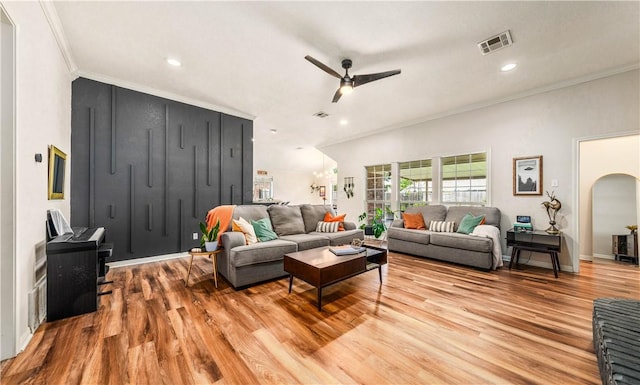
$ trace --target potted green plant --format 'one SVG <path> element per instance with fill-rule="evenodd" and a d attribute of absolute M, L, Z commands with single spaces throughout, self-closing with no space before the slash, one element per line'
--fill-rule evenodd
<path fill-rule="evenodd" d="M 386 226 L 384 225 L 385 213 L 382 208 L 376 208 L 372 222 L 369 224 L 364 223 L 360 225 L 360 229 L 364 229 L 365 235 L 374 235 L 375 238 L 379 238 L 386 230 Z M 364 212 L 358 217 L 361 222 L 367 218 L 367 214 L 368 213 Z"/>
<path fill-rule="evenodd" d="M 207 224 L 200 222 L 200 228 L 202 235 L 200 244 L 202 249 L 203 247 L 207 251 L 216 251 L 218 244 L 217 238 L 219 233 L 220 225 L 220 221 L 218 220 L 215 225 L 210 228 L 212 229 L 207 229 Z"/>

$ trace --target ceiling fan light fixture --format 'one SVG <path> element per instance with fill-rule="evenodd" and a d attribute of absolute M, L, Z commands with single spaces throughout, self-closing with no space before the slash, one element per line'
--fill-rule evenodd
<path fill-rule="evenodd" d="M 353 84 L 351 80 L 352 79 L 344 79 L 344 77 L 341 81 L 340 90 L 340 94 L 345 95 L 350 94 L 353 90 Z"/>

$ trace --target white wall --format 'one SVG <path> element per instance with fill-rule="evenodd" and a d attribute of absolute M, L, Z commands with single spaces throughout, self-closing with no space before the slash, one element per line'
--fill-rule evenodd
<path fill-rule="evenodd" d="M 577 203 L 575 139 L 615 133 L 638 131 L 640 125 L 639 70 L 628 72 L 475 110 L 326 147 L 321 149 L 338 162 L 338 182 L 346 176 L 355 176 L 355 198 L 346 200 L 343 191 L 339 195 L 341 213 L 347 211 L 347 218 L 355 220 L 364 207 L 364 166 L 480 151 L 488 151 L 490 155 L 490 205 L 500 208 L 503 214 L 501 226 L 503 233 L 510 228 L 517 215 L 531 215 L 535 227 L 541 229 L 547 228 L 548 218 L 541 204 L 547 196 L 512 196 L 512 161 L 514 157 L 543 155 L 543 190 L 554 190 L 562 205 L 556 220 L 565 238 L 560 260 L 563 270 L 570 270 L 577 259 L 573 244 L 575 238 Z M 550 266 L 548 255 L 534 254 L 529 263 Z M 560 186 L 551 188 L 552 179 L 558 180 Z M 375 148 L 385 151 L 370 151 Z M 606 157 L 599 160 L 606 163 Z M 339 192 L 343 188 L 340 181 Z"/>
<path fill-rule="evenodd" d="M 638 224 L 636 194 L 637 179 L 631 176 L 622 174 L 610 174 L 599 179 L 593 186 L 593 213 L 592 217 L 593 229 L 593 256 L 613 259 L 612 248 L 612 235 L 628 234 L 629 230 L 624 226 Z"/>
<path fill-rule="evenodd" d="M 70 155 L 71 79 L 69 71 L 39 2 L 28 2 L 2 2 L 5 10 L 16 25 L 16 88 L 16 219 L 16 327 L 18 348 L 24 347 L 31 335 L 28 326 L 28 292 L 33 288 L 36 247 L 45 242 L 45 229 L 46 209 L 58 207 L 69 219 L 70 209 L 68 192 L 64 200 L 52 201 L 47 200 L 47 145 L 54 145 Z M 70 162 L 67 162 L 67 177 L 65 183 L 65 191 L 70 192 Z M 36 164 L 34 157 L 36 153 L 42 153 L 45 161 Z"/>
<path fill-rule="evenodd" d="M 580 188 L 579 192 L 580 210 L 580 218 L 579 229 L 580 239 L 579 256 L 589 260 L 593 254 L 592 234 L 593 230 L 592 213 L 593 204 L 592 195 L 592 189 L 597 180 L 603 176 L 616 173 L 630 175 L 640 179 L 640 134 L 595 140 L 581 141 L 579 145 L 580 164 L 579 171 L 579 178 Z"/>

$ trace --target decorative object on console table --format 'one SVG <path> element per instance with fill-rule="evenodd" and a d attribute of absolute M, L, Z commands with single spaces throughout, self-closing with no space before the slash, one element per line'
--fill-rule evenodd
<path fill-rule="evenodd" d="M 534 156 L 515 158 L 513 160 L 513 195 L 542 195 L 542 184 L 543 170 L 542 155 L 538 156 Z"/>
<path fill-rule="evenodd" d="M 547 190 L 546 193 L 550 200 L 542 203 L 546 210 L 549 220 L 550 227 L 546 229 L 546 232 L 550 234 L 556 234 L 561 233 L 556 226 L 556 215 L 562 206 L 560 201 L 555 197 L 555 193 L 553 191 L 550 195 Z"/>
<path fill-rule="evenodd" d="M 628 226 L 624 226 L 629 230 L 630 230 L 630 234 L 635 234 L 637 231 L 638 225 L 626 225 Z"/>
<path fill-rule="evenodd" d="M 202 234 L 201 241 L 201 248 L 204 248 L 207 252 L 216 251 L 218 244 L 218 240 L 217 240 L 220 227 L 220 221 L 218 220 L 215 225 L 208 229 L 205 223 L 200 222 L 200 229 Z"/>
<path fill-rule="evenodd" d="M 615 260 L 622 260 L 629 259 L 633 262 L 637 264 L 639 255 L 638 254 L 638 244 L 637 233 L 631 233 L 633 234 L 613 235 L 612 238 L 612 253 L 614 254 Z"/>

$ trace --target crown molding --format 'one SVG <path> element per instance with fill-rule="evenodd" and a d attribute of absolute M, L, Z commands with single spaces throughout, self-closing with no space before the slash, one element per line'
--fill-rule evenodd
<path fill-rule="evenodd" d="M 196 99 L 157 89 L 139 84 L 100 74 L 78 70 L 72 74 L 74 79 L 81 77 L 116 86 L 144 93 L 171 100 L 227 114 L 250 120 L 255 120 L 256 116 L 230 108 L 217 105 L 201 101 Z"/>
<path fill-rule="evenodd" d="M 74 60 L 70 47 L 67 42 L 63 27 L 56 11 L 53 1 L 40 0 L 39 2 L 45 16 L 54 36 L 70 73 L 77 71 L 77 66 Z"/>
<path fill-rule="evenodd" d="M 357 134 L 341 140 L 323 143 L 316 146 L 319 149 L 325 148 L 334 145 L 379 134 L 401 128 L 405 128 L 448 117 L 516 100 L 565 88 L 616 75 L 640 69 L 640 62 L 624 66 L 611 68 L 606 70 L 571 79 L 532 89 L 502 98 L 488 100 L 481 102 L 468 105 L 441 113 L 431 115 L 413 120 L 400 123 L 384 127 L 361 134 Z"/>

